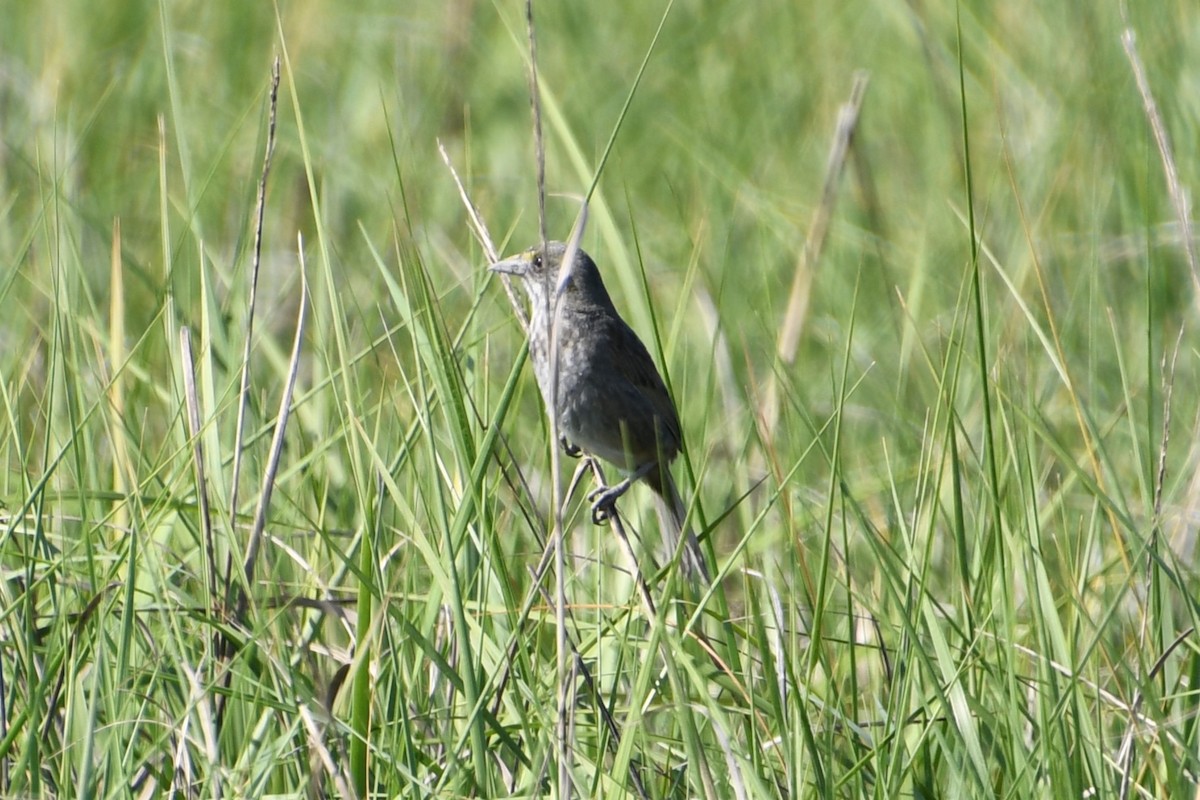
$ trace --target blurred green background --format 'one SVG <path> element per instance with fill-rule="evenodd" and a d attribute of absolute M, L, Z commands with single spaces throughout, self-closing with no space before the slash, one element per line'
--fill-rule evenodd
<path fill-rule="evenodd" d="M 573 515 L 571 590 L 581 648 L 631 743 L 618 750 L 601 718 L 582 713 L 574 781 L 583 795 L 641 791 L 654 796 L 1114 796 L 1131 780 L 1150 797 L 1195 792 L 1195 721 L 1198 360 L 1196 270 L 1121 32 L 1132 29 L 1185 196 L 1200 180 L 1200 12 L 1194 4 L 837 2 L 542 4 L 535 7 L 551 236 L 565 239 L 614 130 L 584 238 L 619 306 L 669 374 L 689 448 L 680 473 L 723 582 L 701 605 L 719 663 L 673 627 L 662 655 L 625 572 L 603 577 L 620 556 L 610 536 Z M 515 2 L 6 2 L 0 8 L 0 501 L 5 722 L 0 747 L 5 792 L 118 795 L 183 783 L 204 794 L 376 791 L 380 796 L 538 794 L 556 756 L 553 615 L 518 622 L 548 512 L 546 432 L 530 375 L 519 378 L 511 408 L 503 391 L 522 341 L 437 147 L 441 141 L 503 253 L 539 238 L 524 6 Z M 312 291 L 295 407 L 267 529 L 275 537 L 251 582 L 239 653 L 227 662 L 212 648 L 231 623 L 209 578 L 243 557 L 299 309 L 298 234 Z M 239 525 L 228 525 L 238 382 L 272 58 L 283 56 L 274 163 L 268 186 Z M 789 294 L 821 197 L 838 113 L 860 71 L 870 79 L 823 245 L 801 279 L 812 281 L 795 364 L 775 355 Z M 217 543 L 209 561 L 184 407 L 179 327 L 195 336 Z M 493 682 L 509 662 L 520 663 L 519 692 Z M 340 614 L 293 605 L 297 598 L 346 604 Z M 1132 762 L 1117 748 L 1136 727 Z M 511 447 L 481 444 L 500 429 Z"/>

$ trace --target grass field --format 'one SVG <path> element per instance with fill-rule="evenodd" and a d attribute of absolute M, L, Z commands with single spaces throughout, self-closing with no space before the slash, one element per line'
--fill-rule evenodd
<path fill-rule="evenodd" d="M 1195 566 L 1200 516 L 1200 276 L 1188 199 L 1200 183 L 1200 10 L 1192 3 L 834 3 L 541 3 L 535 9 L 550 235 L 565 239 L 595 176 L 583 246 L 597 259 L 616 303 L 658 360 L 680 409 L 687 450 L 674 466 L 717 581 L 698 592 L 658 557 L 648 490 L 636 486 L 620 505 L 634 549 L 588 519 L 586 479 L 564 510 L 566 569 L 535 577 L 553 526 L 549 430 L 512 309 L 473 231 L 439 141 L 503 255 L 539 239 L 525 13 L 520 2 L 215 2 L 7 3 L 0 50 L 0 797 L 512 796 L 998 798 L 1200 797 L 1200 573 Z M 830 175 L 829 152 L 857 75 L 867 83 L 844 163 Z M 274 142 L 256 259 L 256 206 L 268 140 Z M 272 60 L 281 58 L 276 130 L 268 135 Z"/>

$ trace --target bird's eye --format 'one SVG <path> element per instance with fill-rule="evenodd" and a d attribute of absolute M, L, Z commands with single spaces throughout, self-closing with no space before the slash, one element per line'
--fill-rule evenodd
<path fill-rule="evenodd" d="M 542 268 L 543 260 L 541 255 L 536 255 L 533 260 L 533 266 L 538 269 Z"/>

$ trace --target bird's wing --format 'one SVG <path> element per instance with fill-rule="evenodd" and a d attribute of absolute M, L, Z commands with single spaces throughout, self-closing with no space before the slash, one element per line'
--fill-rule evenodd
<path fill-rule="evenodd" d="M 646 431 L 647 439 L 657 439 L 657 446 L 667 453 L 669 459 L 674 457 L 682 442 L 681 427 L 676 408 L 661 376 L 653 360 L 644 345 L 628 325 L 621 320 L 618 325 L 621 330 L 616 338 L 621 344 L 614 356 L 614 366 L 639 396 L 651 419 L 656 420 L 657 431 Z"/>

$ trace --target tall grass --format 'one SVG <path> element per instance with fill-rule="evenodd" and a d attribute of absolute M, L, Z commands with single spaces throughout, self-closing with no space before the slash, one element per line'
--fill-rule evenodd
<path fill-rule="evenodd" d="M 655 522 L 640 488 L 621 501 L 633 558 L 610 528 L 592 526 L 581 488 L 566 508 L 568 680 L 558 680 L 549 571 L 550 439 L 508 300 L 487 274 L 439 140 L 504 253 L 538 238 L 523 12 L 518 3 L 316 4 L 124 4 L 106 8 L 65 0 L 56 14 L 20 4 L 0 31 L 0 649 L 0 794 L 7 796 L 535 796 L 558 786 L 560 692 L 570 713 L 569 781 L 580 795 L 671 797 L 1183 797 L 1197 794 L 1197 452 L 1200 386 L 1197 298 L 1180 212 L 1197 180 L 1199 14 L 1186 3 L 1120 7 L 841 4 L 675 5 L 650 56 L 592 199 L 585 248 L 596 257 L 619 307 L 658 358 L 680 408 L 687 450 L 674 467 L 719 577 L 710 592 L 692 593 L 670 567 L 654 569 Z M 561 239 L 591 181 L 664 9 L 549 3 L 537 7 L 551 235 Z M 816 213 L 838 112 L 861 68 L 870 78 L 819 258 L 799 257 Z M 242 450 L 236 432 L 272 58 L 283 56 L 275 157 L 267 188 Z M 810 288 L 794 363 L 775 354 L 798 264 Z M 267 522 L 248 580 L 240 576 L 260 502 Z M 1140 84 L 1120 36 L 1129 28 L 1144 72 Z M 1179 178 L 1168 184 L 1163 146 Z"/>

